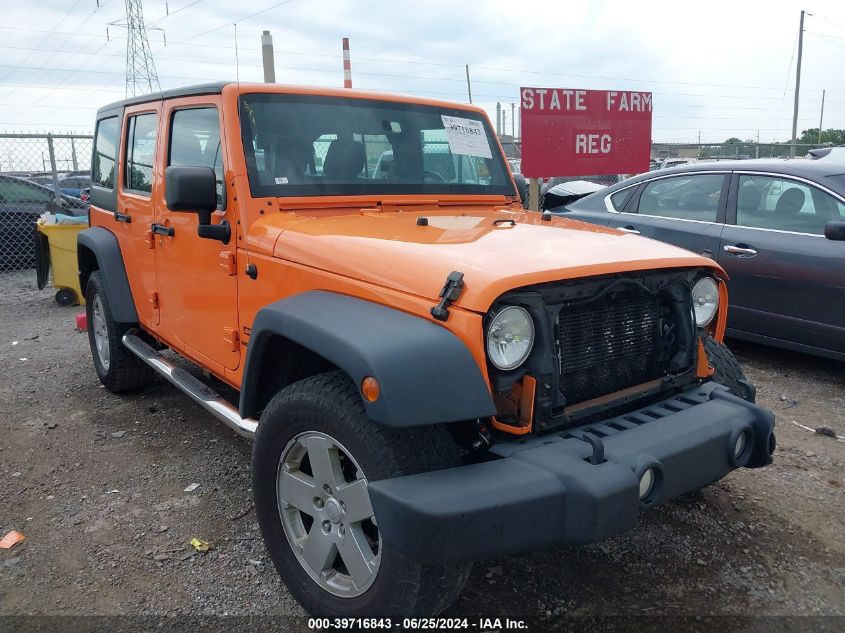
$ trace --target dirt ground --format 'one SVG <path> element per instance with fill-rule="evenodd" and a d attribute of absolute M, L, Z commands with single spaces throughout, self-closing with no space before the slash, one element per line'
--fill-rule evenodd
<path fill-rule="evenodd" d="M 32 271 L 0 275 L 0 536 L 13 528 L 26 534 L 26 542 L 0 552 L 0 615 L 304 615 L 278 578 L 266 556 L 251 506 L 249 445 L 162 380 L 139 395 L 114 396 L 101 387 L 91 364 L 87 337 L 73 330 L 73 317 L 81 309 L 57 307 L 49 290 L 37 291 Z M 735 472 L 716 486 L 664 505 L 643 515 L 638 529 L 592 547 L 558 549 L 476 563 L 467 588 L 449 613 L 465 616 L 555 617 L 565 615 L 845 615 L 845 442 L 803 429 L 826 425 L 845 435 L 845 364 L 738 342 L 732 343 L 751 380 L 758 386 L 758 402 L 776 411 L 778 447 L 773 467 Z M 187 544 L 193 536 L 213 543 L 214 549 L 202 555 Z"/>

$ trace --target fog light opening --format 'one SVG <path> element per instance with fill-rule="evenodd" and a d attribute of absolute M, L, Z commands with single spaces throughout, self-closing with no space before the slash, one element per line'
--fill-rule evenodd
<path fill-rule="evenodd" d="M 649 467 L 641 474 L 639 482 L 639 499 L 644 502 L 651 494 L 654 490 L 657 478 L 654 468 Z"/>
<path fill-rule="evenodd" d="M 740 433 L 737 437 L 734 447 L 734 455 L 737 460 L 739 460 L 743 454 L 746 448 L 747 444 L 747 438 L 745 433 Z"/>
<path fill-rule="evenodd" d="M 736 437 L 731 447 L 732 458 L 734 465 L 740 467 L 745 465 L 748 461 L 752 451 L 753 439 L 753 435 L 750 429 L 746 428 L 741 431 Z"/>

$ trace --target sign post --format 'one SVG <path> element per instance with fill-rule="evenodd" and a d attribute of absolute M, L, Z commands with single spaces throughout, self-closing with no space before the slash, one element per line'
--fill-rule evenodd
<path fill-rule="evenodd" d="M 529 178 L 528 201 L 528 210 L 539 211 L 539 178 Z"/>
<path fill-rule="evenodd" d="M 590 90 L 524 87 L 520 89 L 522 122 L 522 172 L 526 177 L 534 179 L 544 177 L 627 174 L 646 172 L 649 168 L 652 120 L 652 94 L 648 92 Z"/>

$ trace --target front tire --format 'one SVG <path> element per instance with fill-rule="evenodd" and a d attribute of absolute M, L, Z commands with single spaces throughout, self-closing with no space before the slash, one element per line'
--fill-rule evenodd
<path fill-rule="evenodd" d="M 86 312 L 89 342 L 96 372 L 102 383 L 110 392 L 119 393 L 140 389 L 148 384 L 153 376 L 153 371 L 137 357 L 124 347 L 121 340 L 124 333 L 132 328 L 132 324 L 123 324 L 114 320 L 108 298 L 105 292 L 102 277 L 98 270 L 91 274 L 86 287 Z"/>
<path fill-rule="evenodd" d="M 748 381 L 740 364 L 732 352 L 723 344 L 708 336 L 704 341 L 704 347 L 709 363 L 715 369 L 712 379 L 716 382 L 728 388 L 731 393 L 750 402 L 755 402 L 756 388 Z"/>
<path fill-rule="evenodd" d="M 284 388 L 271 400 L 261 417 L 253 446 L 253 485 L 256 512 L 265 542 L 275 567 L 292 594 L 311 615 L 322 617 L 360 617 L 434 615 L 451 605 L 467 580 L 471 565 L 465 562 L 433 567 L 411 561 L 382 543 L 367 491 L 367 480 L 377 480 L 458 465 L 458 450 L 447 431 L 439 426 L 399 430 L 369 421 L 357 389 L 343 372 L 332 372 L 303 379 Z"/>

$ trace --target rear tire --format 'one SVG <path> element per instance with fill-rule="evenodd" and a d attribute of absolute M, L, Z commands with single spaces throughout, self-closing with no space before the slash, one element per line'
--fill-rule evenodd
<path fill-rule="evenodd" d="M 755 402 L 756 389 L 747 379 L 740 364 L 732 352 L 723 344 L 709 336 L 704 342 L 704 347 L 709 363 L 715 369 L 712 379 L 718 383 L 728 388 L 731 393 L 750 402 Z"/>
<path fill-rule="evenodd" d="M 86 289 L 86 311 L 89 342 L 96 372 L 102 383 L 110 392 L 121 393 L 139 389 L 147 385 L 154 375 L 152 369 L 123 346 L 121 339 L 124 333 L 132 328 L 135 324 L 123 324 L 114 320 L 108 298 L 105 292 L 100 271 L 94 271 L 90 276 Z"/>
<path fill-rule="evenodd" d="M 368 419 L 357 389 L 345 373 L 337 371 L 305 378 L 284 388 L 272 399 L 261 416 L 253 447 L 253 485 L 256 512 L 266 546 L 276 568 L 291 593 L 310 614 L 320 617 L 359 617 L 435 615 L 450 605 L 463 588 L 472 566 L 463 562 L 433 566 L 413 562 L 383 544 L 374 518 L 359 519 L 372 511 L 367 493 L 363 502 L 345 496 L 347 487 L 367 479 L 376 480 L 449 467 L 459 464 L 459 451 L 444 426 L 397 429 L 379 425 Z M 344 540 L 354 533 L 367 565 L 362 566 L 350 553 Z M 327 471 L 341 475 L 330 482 L 326 485 L 320 473 Z M 303 480 L 307 486 L 299 497 L 294 492 Z M 320 468 L 320 463 L 332 463 L 331 469 Z"/>

